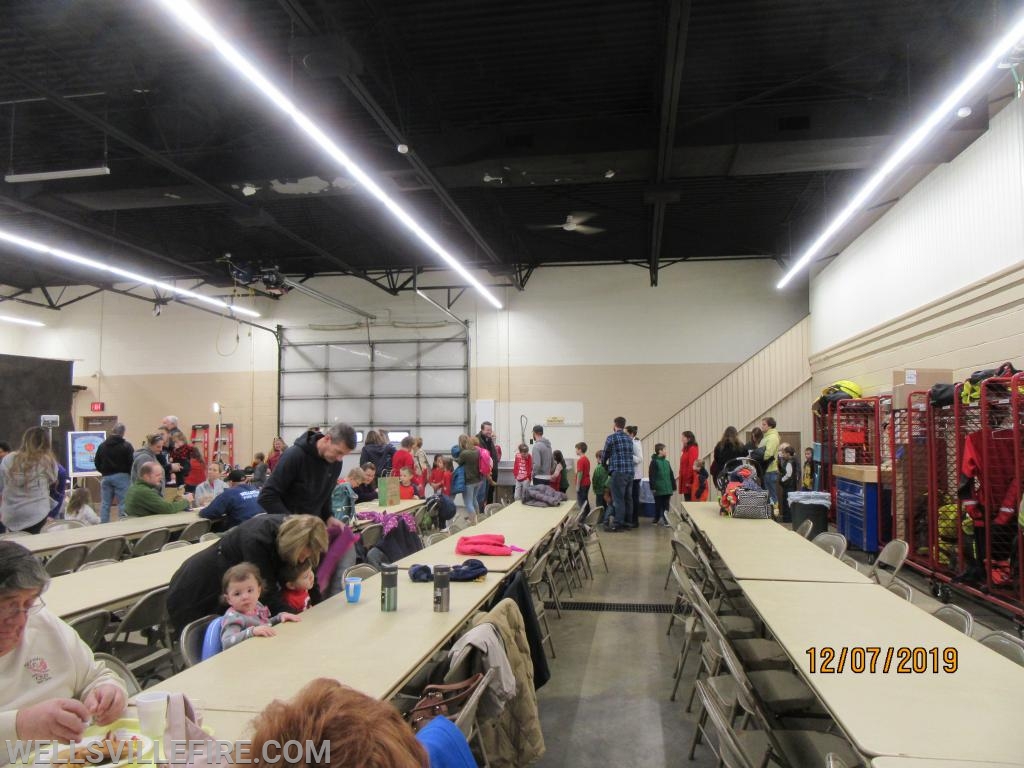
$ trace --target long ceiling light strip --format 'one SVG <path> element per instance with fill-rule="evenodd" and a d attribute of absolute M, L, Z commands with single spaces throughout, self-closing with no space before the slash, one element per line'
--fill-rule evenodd
<path fill-rule="evenodd" d="M 883 164 L 810 246 L 777 284 L 777 289 L 782 289 L 804 268 L 839 231 L 866 203 L 870 197 L 891 174 L 914 152 L 920 147 L 945 118 L 961 106 L 968 95 L 999 63 L 1005 54 L 1024 38 L 1024 17 L 1021 17 L 993 47 L 990 51 L 903 142 Z"/>
<path fill-rule="evenodd" d="M 20 236 L 0 228 L 0 240 L 34 252 L 54 257 L 61 260 L 117 276 L 127 281 L 142 283 L 179 296 L 207 304 L 219 309 L 251 317 L 261 317 L 258 312 L 240 307 L 185 289 L 117 267 L 99 262 L 77 254 Z"/>
<path fill-rule="evenodd" d="M 187 0 L 157 0 L 165 9 L 187 28 L 213 46 L 226 61 L 283 112 L 329 156 L 339 164 L 408 229 L 496 308 L 501 309 L 502 303 L 454 257 L 424 229 L 302 111 L 237 49 Z"/>
<path fill-rule="evenodd" d="M 4 315 L 0 315 L 0 321 L 16 324 L 34 327 L 45 327 L 45 324 L 39 321 L 31 320 Z"/>

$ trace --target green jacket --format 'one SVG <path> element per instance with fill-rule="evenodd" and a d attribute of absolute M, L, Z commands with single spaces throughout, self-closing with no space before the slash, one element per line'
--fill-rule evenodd
<path fill-rule="evenodd" d="M 599 506 L 602 502 L 603 496 L 610 480 L 610 476 L 608 471 L 603 465 L 598 464 L 592 473 L 591 484 L 593 490 L 596 496 Z"/>
<path fill-rule="evenodd" d="M 124 502 L 124 512 L 129 516 L 145 516 L 157 514 L 168 514 L 188 510 L 191 502 L 184 498 L 172 502 L 164 499 L 160 490 L 138 479 L 127 491 Z"/>
<path fill-rule="evenodd" d="M 780 443 L 780 437 L 776 428 L 771 428 L 765 432 L 761 441 L 758 447 L 763 447 L 765 450 L 764 454 L 766 463 L 765 473 L 775 472 L 779 472 L 778 457 L 778 450 Z"/>
<path fill-rule="evenodd" d="M 653 453 L 648 472 L 651 491 L 654 496 L 660 496 L 673 495 L 675 492 L 675 479 L 669 462 L 666 457 L 661 456 Z"/>

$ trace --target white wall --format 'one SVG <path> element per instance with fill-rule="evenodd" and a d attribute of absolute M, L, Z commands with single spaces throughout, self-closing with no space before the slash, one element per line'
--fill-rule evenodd
<path fill-rule="evenodd" d="M 810 281 L 810 306 L 812 314 L 811 350 L 818 353 L 879 326 L 1024 260 L 1024 103 L 1017 99 L 995 116 L 988 131 L 952 162 L 935 170 Z"/>
<path fill-rule="evenodd" d="M 523 293 L 508 289 L 502 297 L 506 309 L 497 311 L 468 291 L 453 308 L 455 313 L 470 320 L 473 367 L 533 365 L 549 366 L 741 362 L 806 315 L 806 296 L 777 294 L 771 287 L 780 274 L 774 261 L 687 263 L 663 270 L 659 288 L 648 288 L 646 272 L 634 267 L 539 269 Z M 148 304 L 114 294 L 100 294 L 56 313 L 7 303 L 6 312 L 47 322 L 46 329 L 4 328 L 0 340 L 0 352 L 76 360 L 75 376 L 217 372 L 277 369 L 277 348 L 270 334 L 176 304 L 165 306 L 160 317 L 154 317 Z M 377 322 L 442 324 L 445 316 L 410 292 L 394 297 L 354 278 L 319 278 L 308 283 L 317 290 L 380 315 Z M 277 302 L 261 299 L 241 302 L 264 314 L 256 322 L 268 327 L 300 328 L 310 324 L 345 326 L 358 324 L 359 318 L 294 291 Z M 457 327 L 423 329 L 375 326 L 374 337 L 455 334 Z M 365 338 L 365 328 L 349 330 L 353 338 Z"/>

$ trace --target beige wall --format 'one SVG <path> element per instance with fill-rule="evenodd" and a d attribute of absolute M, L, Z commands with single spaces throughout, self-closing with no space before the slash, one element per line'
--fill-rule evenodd
<path fill-rule="evenodd" d="M 212 411 L 212 402 L 222 403 L 225 421 L 234 424 L 235 446 L 235 463 L 247 465 L 255 451 L 268 452 L 275 434 L 277 414 L 277 376 L 275 372 L 254 371 L 246 373 L 228 373 L 125 375 L 103 377 L 102 398 L 97 393 L 95 380 L 83 379 L 75 382 L 89 387 L 75 396 L 74 409 L 76 427 L 81 427 L 81 417 L 90 415 L 89 403 L 98 399 L 107 403 L 104 415 L 117 415 L 128 428 L 127 439 L 137 447 L 142 445 L 144 435 L 158 427 L 163 416 L 170 414 L 178 416 L 179 422 L 188 437 L 192 423 L 215 423 L 217 417 Z M 213 436 L 211 431 L 211 453 Z"/>
<path fill-rule="evenodd" d="M 838 379 L 849 379 L 859 383 L 867 395 L 891 391 L 892 370 L 906 368 L 953 369 L 957 379 L 962 379 L 975 370 L 993 367 L 1009 359 L 1020 367 L 1024 356 L 1024 265 L 1018 265 L 960 290 L 883 325 L 812 356 L 810 360 L 816 388 Z"/>
<path fill-rule="evenodd" d="M 469 291 L 453 309 L 469 321 L 471 400 L 495 400 L 498 413 L 523 403 L 583 403 L 582 438 L 595 446 L 602 444 L 613 416 L 624 415 L 646 434 L 806 314 L 806 295 L 800 288 L 785 296 L 769 289 L 781 274 L 777 263 L 766 261 L 685 263 L 664 270 L 658 288 L 650 289 L 646 272 L 633 266 L 611 265 L 597 269 L 557 268 L 539 270 L 524 292 L 504 291 L 502 311 L 478 303 Z M 169 412 L 180 417 L 182 426 L 213 421 L 212 402 L 223 402 L 227 419 L 236 424 L 236 461 L 248 461 L 253 450 L 267 450 L 276 426 L 278 350 L 272 334 L 171 303 L 158 318 L 145 303 L 101 293 L 58 312 L 35 311 L 48 327 L 0 335 L 0 352 L 75 360 L 75 383 L 88 388 L 76 397 L 76 417 L 87 414 L 89 401 L 100 400 L 129 426 L 129 438 L 136 443 Z M 295 292 L 277 302 L 246 298 L 247 304 L 263 313 L 260 324 L 340 340 L 447 337 L 463 331 L 412 293 L 394 297 L 350 277 L 314 279 L 317 290 L 375 312 L 380 320 L 369 330 L 351 315 Z M 501 428 L 504 435 L 519 438 L 518 409 L 514 425 Z M 446 280 L 444 273 L 432 273 L 429 279 Z M 667 442 L 677 449 L 678 432 Z"/>
<path fill-rule="evenodd" d="M 736 366 L 729 363 L 713 364 L 565 366 L 519 366 L 508 368 L 473 368 L 471 375 L 472 399 L 501 399 L 511 401 L 551 402 L 580 401 L 584 407 L 584 440 L 590 448 L 591 455 L 602 447 L 615 417 L 621 415 L 640 427 L 642 435 L 650 431 L 679 408 L 712 386 Z M 518 425 L 503 428 L 507 434 L 518 436 Z M 558 449 L 571 451 L 572 446 L 554 445 Z"/>
<path fill-rule="evenodd" d="M 806 385 L 810 378 L 807 360 L 810 319 L 805 318 L 721 379 L 703 396 L 680 411 L 650 435 L 648 443 L 663 442 L 670 448 L 669 455 L 675 455 L 680 447 L 680 433 L 685 430 L 694 431 L 703 456 L 709 454 L 727 426 L 733 425 L 742 432 L 748 427 L 757 424 L 763 415 L 775 415 L 780 431 L 801 431 L 804 445 L 810 442 L 810 419 L 801 409 L 810 410 L 810 398 L 801 407 L 800 400 L 806 396 Z"/>

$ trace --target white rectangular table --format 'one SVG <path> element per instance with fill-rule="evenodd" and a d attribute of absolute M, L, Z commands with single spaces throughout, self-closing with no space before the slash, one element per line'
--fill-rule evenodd
<path fill-rule="evenodd" d="M 422 499 L 401 500 L 398 504 L 381 507 L 377 501 L 372 501 L 357 503 L 355 509 L 357 514 L 361 512 L 365 512 L 388 513 L 392 514 L 404 512 L 413 512 L 426 503 L 426 501 Z M 365 520 L 355 517 L 351 522 L 352 527 L 359 530 L 369 525 L 373 524 L 372 520 Z"/>
<path fill-rule="evenodd" d="M 568 500 L 555 507 L 534 507 L 515 502 L 478 523 L 396 562 L 400 568 L 407 568 L 414 564 L 456 564 L 471 558 L 480 560 L 491 572 L 511 572 L 525 559 L 529 550 L 556 527 L 575 507 L 575 500 Z M 496 533 L 504 534 L 506 544 L 514 545 L 524 550 L 507 556 L 491 556 L 456 553 L 456 547 L 460 537 Z"/>
<path fill-rule="evenodd" d="M 189 510 L 184 512 L 138 517 L 132 517 L 107 523 L 42 533 L 31 536 L 19 536 L 12 540 L 40 556 L 50 555 L 67 546 L 78 544 L 94 544 L 104 539 L 121 536 L 131 540 L 139 538 L 150 531 L 159 529 L 178 530 L 183 529 L 188 525 L 201 519 L 198 514 L 198 510 Z"/>
<path fill-rule="evenodd" d="M 398 611 L 385 613 L 380 610 L 380 575 L 363 580 L 361 602 L 354 604 L 347 603 L 343 594 L 332 597 L 303 613 L 301 622 L 277 625 L 275 638 L 252 638 L 160 683 L 159 689 L 182 692 L 200 702 L 219 738 L 238 738 L 240 734 L 236 729 L 275 698 L 286 699 L 295 695 L 306 683 L 318 677 L 330 677 L 381 700 L 392 695 L 493 594 L 502 581 L 502 574 L 488 574 L 482 582 L 451 583 L 450 612 L 433 612 L 433 584 L 412 582 L 403 571 L 398 582 Z M 217 711 L 237 713 L 218 720 Z"/>
<path fill-rule="evenodd" d="M 771 520 L 749 520 L 718 516 L 716 504 L 700 504 L 686 503 L 686 507 L 695 526 L 706 536 L 734 578 L 744 580 L 835 582 L 867 585 L 874 583 L 861 573 L 798 534 Z"/>
<path fill-rule="evenodd" d="M 112 610 L 133 603 L 139 596 L 168 584 L 172 576 L 182 563 L 215 542 L 202 542 L 112 564 L 53 578 L 42 598 L 51 612 L 66 620 L 93 610 L 102 609 Z"/>
<path fill-rule="evenodd" d="M 891 756 L 1017 764 L 1024 762 L 1024 727 L 1020 726 L 1024 705 L 1024 669 L 879 586 L 787 581 L 740 581 L 746 597 L 857 749 L 867 756 Z M 811 673 L 808 649 L 840 649 L 853 647 L 882 648 L 875 672 Z M 887 648 L 939 648 L 940 672 L 896 673 L 894 661 L 887 674 L 882 669 Z M 942 650 L 957 649 L 957 671 L 942 671 Z"/>

